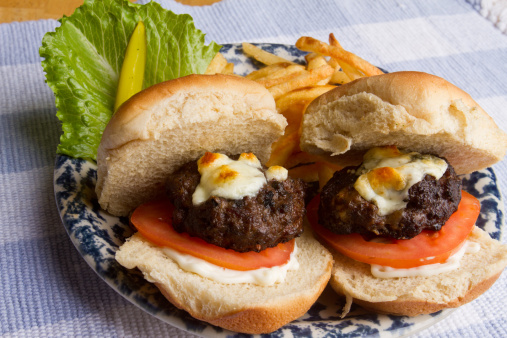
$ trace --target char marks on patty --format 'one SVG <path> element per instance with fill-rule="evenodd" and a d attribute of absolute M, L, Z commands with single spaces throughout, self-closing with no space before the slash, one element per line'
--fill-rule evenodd
<path fill-rule="evenodd" d="M 422 181 L 415 184 L 409 189 L 407 205 L 404 209 L 398 210 L 384 216 L 379 215 L 378 208 L 375 204 L 364 199 L 353 186 L 357 178 L 356 171 L 359 167 L 347 167 L 336 173 L 328 183 L 322 188 L 319 210 L 319 223 L 336 234 L 344 234 L 357 233 L 367 236 L 385 236 L 397 239 L 407 239 L 415 237 L 423 230 L 439 230 L 456 210 L 461 198 L 461 180 L 456 174 L 450 164 L 440 180 L 426 174 Z"/>
<path fill-rule="evenodd" d="M 207 242 L 215 245 L 240 252 L 255 251 L 259 252 L 267 248 L 276 246 L 279 242 L 286 242 L 300 235 L 303 230 L 303 218 L 305 210 L 304 195 L 304 182 L 298 179 L 287 178 L 285 181 L 269 180 L 254 197 L 246 197 L 236 200 L 213 196 L 201 204 L 196 205 L 192 204 L 192 195 L 200 181 L 200 175 L 197 169 L 197 162 L 193 161 L 183 166 L 171 176 L 167 184 L 167 193 L 175 208 L 173 216 L 173 225 L 176 231 L 183 232 L 201 238 Z"/>

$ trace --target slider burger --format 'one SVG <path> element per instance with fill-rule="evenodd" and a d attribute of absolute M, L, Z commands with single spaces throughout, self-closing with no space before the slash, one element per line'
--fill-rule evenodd
<path fill-rule="evenodd" d="M 316 235 L 332 252 L 335 261 L 330 282 L 334 290 L 347 298 L 346 313 L 353 302 L 377 312 L 413 316 L 459 306 L 474 299 L 487 290 L 499 276 L 507 264 L 507 247 L 492 239 L 474 224 L 480 212 L 480 202 L 462 189 L 460 175 L 488 167 L 504 157 L 507 144 L 507 137 L 468 94 L 439 77 L 419 72 L 398 72 L 360 79 L 325 93 L 310 104 L 306 111 L 302 126 L 301 149 L 323 156 L 345 167 L 331 178 L 308 207 L 308 218 Z"/>
<path fill-rule="evenodd" d="M 309 232 L 303 233 L 304 199 L 304 182 L 287 177 L 287 169 L 277 166 L 266 168 L 260 163 L 269 159 L 272 142 L 282 135 L 287 122 L 283 116 L 277 113 L 273 97 L 263 86 L 241 77 L 222 75 L 192 75 L 152 86 L 137 94 L 122 105 L 106 127 L 98 150 L 97 193 L 101 207 L 114 215 L 127 216 L 137 232 L 120 247 L 116 254 L 117 261 L 128 269 L 139 268 L 147 280 L 155 284 L 172 304 L 186 311 L 196 318 L 230 330 L 247 333 L 265 333 L 273 331 L 304 314 L 321 294 L 330 277 L 333 257 Z"/>

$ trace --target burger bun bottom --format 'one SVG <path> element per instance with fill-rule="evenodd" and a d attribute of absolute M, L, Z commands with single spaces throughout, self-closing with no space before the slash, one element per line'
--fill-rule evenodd
<path fill-rule="evenodd" d="M 311 236 L 311 230 L 307 230 L 296 241 L 298 249 L 297 254 L 300 269 L 288 271 L 285 281 L 269 286 L 262 286 L 251 284 L 226 284 L 217 282 L 183 270 L 158 247 L 149 242 L 139 234 L 135 234 L 122 245 L 115 255 L 119 263 L 129 269 L 137 267 L 148 281 L 153 282 L 173 305 L 188 312 L 192 317 L 232 331 L 255 334 L 272 332 L 305 314 L 321 294 L 328 282 L 333 262 L 330 252 Z"/>
<path fill-rule="evenodd" d="M 349 303 L 353 302 L 369 310 L 379 313 L 410 316 L 433 313 L 443 309 L 458 307 L 473 300 L 489 289 L 492 284 L 496 281 L 507 264 L 507 246 L 503 245 L 490 237 L 487 233 L 476 226 L 468 239 L 479 244 L 481 248 L 478 253 L 466 253 L 461 260 L 461 266 L 456 270 L 428 277 L 376 278 L 371 273 L 370 265 L 356 261 L 331 249 L 335 263 L 333 267 L 330 283 L 332 287 L 337 293 L 346 297 Z"/>

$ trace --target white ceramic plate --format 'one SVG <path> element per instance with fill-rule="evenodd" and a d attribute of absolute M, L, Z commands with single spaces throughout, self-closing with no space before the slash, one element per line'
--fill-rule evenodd
<path fill-rule="evenodd" d="M 126 218 L 114 217 L 101 210 L 94 191 L 96 180 L 96 163 L 59 155 L 56 161 L 54 176 L 54 187 L 57 204 L 62 220 L 71 240 L 87 263 L 103 280 L 124 297 L 145 311 L 172 325 L 197 335 L 221 337 L 228 336 L 247 337 L 208 324 L 195 319 L 186 313 L 170 304 L 152 284 L 147 282 L 139 271 L 125 269 L 114 260 L 115 251 L 132 233 Z M 344 319 L 339 318 L 343 303 L 329 287 L 305 315 L 272 333 L 273 337 L 292 336 L 318 336 L 349 337 L 368 336 L 397 337 L 415 333 L 445 318 L 452 310 L 439 311 L 435 314 L 412 317 L 381 315 L 366 312 L 354 305 L 350 314 Z M 477 225 L 484 229 L 495 239 L 500 239 L 503 229 L 503 206 L 495 175 L 491 168 L 465 176 L 463 180 L 464 190 L 479 198 L 482 208 Z M 222 52 L 229 61 L 235 63 L 235 73 L 242 75 L 254 70 L 259 66 L 244 55 L 240 44 L 232 44 L 223 46 Z M 258 44 L 264 49 L 297 62 L 303 61 L 304 54 L 293 46 L 273 44 Z"/>

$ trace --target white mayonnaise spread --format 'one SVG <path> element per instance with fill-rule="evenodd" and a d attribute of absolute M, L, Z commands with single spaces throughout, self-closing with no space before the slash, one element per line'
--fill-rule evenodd
<path fill-rule="evenodd" d="M 165 255 L 172 259 L 178 264 L 180 268 L 188 272 L 195 273 L 203 277 L 208 278 L 217 282 L 228 284 L 241 283 L 248 283 L 265 286 L 284 282 L 288 270 L 297 270 L 299 267 L 299 263 L 297 260 L 297 246 L 295 243 L 294 249 L 290 256 L 290 260 L 286 264 L 269 268 L 262 268 L 254 270 L 245 271 L 241 271 L 224 268 L 208 262 L 204 260 L 191 255 L 181 253 L 175 250 L 166 247 L 162 248 Z"/>
<path fill-rule="evenodd" d="M 447 164 L 443 159 L 430 155 L 425 155 L 415 152 L 405 153 L 401 152 L 395 147 L 378 147 L 370 149 L 365 155 L 363 163 L 356 173 L 359 176 L 354 185 L 354 187 L 363 198 L 377 205 L 378 209 L 379 215 L 384 216 L 406 207 L 408 196 L 408 190 L 415 184 L 421 181 L 426 174 L 433 176 L 436 180 L 440 179 L 447 169 Z"/>
<path fill-rule="evenodd" d="M 202 203 L 212 196 L 216 196 L 236 200 L 247 196 L 254 197 L 262 187 L 269 180 L 274 179 L 282 181 L 287 178 L 287 171 L 284 167 L 274 166 L 269 168 L 265 175 L 261 169 L 261 164 L 257 157 L 251 153 L 245 153 L 241 154 L 238 160 L 232 160 L 228 156 L 221 154 L 208 152 L 198 160 L 198 170 L 201 175 L 200 182 L 192 196 L 192 201 L 195 206 Z"/>
<path fill-rule="evenodd" d="M 425 277 L 439 274 L 458 269 L 460 266 L 460 262 L 465 253 L 475 253 L 480 250 L 480 246 L 477 242 L 466 241 L 459 250 L 448 258 L 445 263 L 440 263 L 424 265 L 417 267 L 405 269 L 401 269 L 372 264 L 371 267 L 371 271 L 372 275 L 378 278 L 414 277 L 418 276 Z"/>

